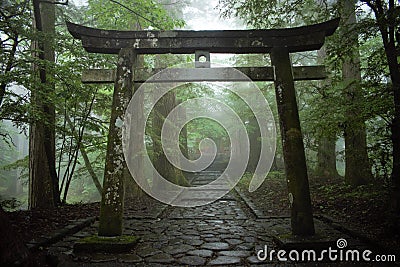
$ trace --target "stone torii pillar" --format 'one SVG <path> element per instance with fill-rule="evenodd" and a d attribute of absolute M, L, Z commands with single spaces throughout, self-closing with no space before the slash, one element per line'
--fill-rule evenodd
<path fill-rule="evenodd" d="M 293 235 L 299 235 L 303 236 L 315 234 L 309 188 L 308 178 L 305 154 L 296 98 L 293 76 L 289 52 L 286 48 L 279 47 L 273 48 L 270 54 L 274 72 L 275 91 L 279 117 L 283 151 L 286 176 L 289 195 L 289 200 L 291 208 L 291 226 Z"/>
<path fill-rule="evenodd" d="M 118 236 L 122 234 L 123 226 L 124 195 L 125 193 L 125 180 L 127 168 L 122 149 L 122 129 L 124 118 L 126 108 L 132 96 L 133 84 L 133 70 L 136 60 L 136 53 L 134 49 L 130 48 L 124 48 L 119 51 L 117 64 L 116 79 L 114 84 L 113 101 L 112 105 L 117 108 L 112 110 L 108 135 L 106 161 L 103 185 L 103 189 L 100 212 L 100 218 L 98 236 Z"/>

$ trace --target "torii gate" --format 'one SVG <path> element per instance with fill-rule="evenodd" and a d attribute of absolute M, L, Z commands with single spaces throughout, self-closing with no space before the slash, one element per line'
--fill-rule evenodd
<path fill-rule="evenodd" d="M 332 35 L 339 25 L 339 19 L 334 19 L 323 23 L 294 28 L 262 30 L 195 31 L 120 31 L 95 29 L 67 22 L 69 32 L 76 38 L 82 40 L 82 45 L 88 52 L 112 54 L 118 54 L 118 61 L 117 70 L 90 70 L 83 74 L 83 82 L 109 83 L 114 82 L 113 105 L 121 108 L 112 111 L 108 137 L 107 154 L 100 217 L 99 236 L 116 236 L 122 234 L 122 219 L 124 195 L 124 171 L 126 167 L 123 161 L 122 142 L 122 131 L 116 127 L 117 118 L 123 118 L 125 109 L 131 97 L 134 84 L 144 82 L 147 77 L 160 71 L 156 68 L 146 74 L 135 68 L 137 54 L 195 54 L 196 65 L 206 64 L 202 67 L 209 67 L 209 53 L 228 53 L 243 54 L 258 53 L 262 54 L 269 53 L 271 57 L 272 67 L 237 68 L 254 81 L 274 81 L 277 101 L 283 149 L 283 153 L 291 208 L 291 226 L 293 235 L 307 236 L 315 234 L 304 148 L 294 85 L 294 80 L 304 80 L 325 79 L 325 74 L 323 66 L 312 66 L 292 67 L 289 54 L 295 52 L 319 50 L 325 42 L 325 37 Z M 197 81 L 196 77 L 200 75 L 202 81 L 215 81 L 216 72 L 224 73 L 224 68 L 196 68 L 194 69 L 175 69 L 173 73 L 178 73 L 178 77 L 187 77 L 183 81 Z M 200 56 L 205 56 L 207 61 L 203 63 L 199 62 Z M 229 81 L 229 77 L 225 77 L 224 81 Z M 116 131 L 116 135 L 109 134 Z"/>

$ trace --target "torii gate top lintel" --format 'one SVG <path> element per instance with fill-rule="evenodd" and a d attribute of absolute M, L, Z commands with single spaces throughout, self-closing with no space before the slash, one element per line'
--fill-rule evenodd
<path fill-rule="evenodd" d="M 333 35 L 339 24 L 339 18 L 320 23 L 301 27 L 278 29 L 256 30 L 238 30 L 198 31 L 176 30 L 178 31 L 128 31 L 106 30 L 88 27 L 76 24 L 66 21 L 69 32 L 76 38 L 82 40 L 83 47 L 89 52 L 113 54 L 118 54 L 121 48 L 126 48 L 130 47 L 134 48 L 138 54 L 160 54 L 164 53 L 181 54 L 189 54 L 193 53 L 197 50 L 203 50 L 213 53 L 269 53 L 273 47 L 286 47 L 289 52 L 297 52 L 315 50 L 319 49 L 323 45 L 326 36 Z"/>

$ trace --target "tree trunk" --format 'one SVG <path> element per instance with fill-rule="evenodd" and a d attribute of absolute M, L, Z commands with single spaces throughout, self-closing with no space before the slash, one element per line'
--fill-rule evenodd
<path fill-rule="evenodd" d="M 287 48 L 273 48 L 271 52 L 271 59 L 274 70 L 276 96 L 280 123 L 284 161 L 289 194 L 289 198 L 291 209 L 291 226 L 293 235 L 308 236 L 315 234 L 309 187 L 307 170 L 302 133 L 301 132 L 300 123 L 295 91 L 291 64 Z"/>
<path fill-rule="evenodd" d="M 249 120 L 250 131 L 249 135 L 250 147 L 250 152 L 249 159 L 247 167 L 247 171 L 252 172 L 254 172 L 257 166 L 260 157 L 261 149 L 261 135 L 257 120 L 254 116 Z"/>
<path fill-rule="evenodd" d="M 338 177 L 339 175 L 337 171 L 336 164 L 336 153 L 335 146 L 336 138 L 327 127 L 333 127 L 331 126 L 326 126 L 318 130 L 322 133 L 318 138 L 317 143 L 317 167 L 315 171 L 315 175 L 320 177 L 329 178 Z M 318 63 L 323 64 L 326 58 L 326 49 L 324 45 L 318 52 Z M 329 78 L 321 82 L 321 86 L 324 88 L 330 85 L 332 81 Z M 324 90 L 322 90 L 323 97 L 327 97 L 327 95 L 324 95 Z"/>
<path fill-rule="evenodd" d="M 176 105 L 177 105 L 175 93 L 173 92 L 169 92 L 163 96 L 155 106 L 154 109 L 152 125 L 153 135 L 153 163 L 155 168 L 164 178 L 173 183 L 180 185 L 189 185 L 181 170 L 174 167 L 168 160 L 163 150 L 161 140 L 161 130 L 167 116 Z"/>
<path fill-rule="evenodd" d="M 320 137 L 318 141 L 317 162 L 316 176 L 321 177 L 327 178 L 331 178 L 338 177 L 339 175 L 336 168 L 336 163 L 335 138 L 329 137 Z"/>
<path fill-rule="evenodd" d="M 345 40 L 348 46 L 354 48 L 347 51 L 349 51 L 344 60 L 342 67 L 342 76 L 343 80 L 347 86 L 344 90 L 347 102 L 347 107 L 345 113 L 345 127 L 344 131 L 345 147 L 345 181 L 349 184 L 356 186 L 367 184 L 372 178 L 371 166 L 369 162 L 366 141 L 366 128 L 364 118 L 360 112 L 363 95 L 360 83 L 361 83 L 360 57 L 359 53 L 358 36 L 354 29 L 356 23 L 355 8 L 355 0 L 342 0 L 342 28 L 343 40 Z"/>
<path fill-rule="evenodd" d="M 183 155 L 187 158 L 189 158 L 188 144 L 187 139 L 188 134 L 187 131 L 187 127 L 186 125 L 182 128 L 180 138 L 180 147 Z M 184 114 L 183 113 L 184 118 L 181 119 L 184 121 L 186 121 L 186 110 Z M 180 100 L 178 104 L 182 103 L 181 102 Z"/>
<path fill-rule="evenodd" d="M 384 45 L 389 67 L 391 80 L 392 80 L 392 87 L 394 99 L 394 116 L 391 129 L 393 148 L 392 156 L 393 158 L 393 165 L 391 177 L 392 182 L 391 197 L 391 207 L 393 215 L 393 219 L 392 224 L 395 231 L 400 232 L 400 63 L 398 62 L 397 51 L 395 45 L 394 38 L 392 38 L 392 41 L 388 42 Z M 400 40 L 397 40 L 397 43 L 400 44 Z"/>
<path fill-rule="evenodd" d="M 96 174 L 93 169 L 83 144 L 80 144 L 79 146 L 79 150 L 83 159 L 84 159 L 85 166 L 89 173 L 100 195 L 102 195 L 102 187 L 98 178 Z M 71 130 L 73 135 L 76 140 L 76 142 L 80 142 L 80 138 L 79 137 L 75 131 L 72 123 L 68 115 L 69 114 L 66 114 L 65 119 Z"/>
<path fill-rule="evenodd" d="M 118 236 L 122 234 L 123 226 L 124 197 L 125 191 L 125 183 L 127 167 L 123 154 L 122 143 L 122 129 L 126 108 L 132 96 L 133 86 L 133 71 L 136 61 L 136 54 L 134 49 L 125 48 L 120 51 L 118 56 L 118 60 L 116 80 L 114 86 L 113 98 L 108 138 L 106 159 L 103 186 L 100 214 L 100 218 L 98 236 Z"/>
<path fill-rule="evenodd" d="M 400 64 L 398 60 L 398 51 L 396 48 L 396 40 L 398 48 L 400 45 L 400 35 L 395 35 L 396 19 L 393 14 L 396 14 L 396 7 L 393 0 L 389 0 L 388 7 L 384 7 L 381 1 L 372 2 L 370 1 L 364 1 L 371 7 L 374 12 L 382 38 L 391 78 L 394 103 L 394 116 L 391 127 L 393 149 L 392 153 L 393 161 L 393 165 L 391 177 L 392 184 L 391 189 L 390 210 L 391 208 L 390 228 L 399 234 L 400 230 Z"/>
<path fill-rule="evenodd" d="M 55 165 L 55 109 L 52 98 L 54 91 L 54 84 L 52 76 L 52 67 L 34 65 L 34 70 L 38 71 L 39 75 L 39 82 L 35 84 L 31 91 L 31 104 L 35 111 L 35 115 L 39 114 L 39 118 L 34 118 L 30 128 L 29 171 L 29 207 L 32 208 L 40 207 L 45 208 L 53 207 L 60 204 L 60 198 L 58 180 Z M 45 61 L 54 62 L 55 58 L 54 50 L 55 18 L 55 7 L 53 3 L 41 2 L 37 0 L 33 0 L 34 12 L 34 26 L 37 30 L 45 35 L 44 40 L 43 39 L 33 43 L 33 48 L 38 50 L 38 58 Z"/>
<path fill-rule="evenodd" d="M 178 103 L 176 97 L 175 93 L 170 91 L 166 94 L 158 101 L 154 107 L 152 122 L 152 126 L 153 154 L 153 163 L 155 168 L 164 178 L 173 183 L 180 185 L 187 185 L 189 184 L 183 174 L 182 171 L 174 167 L 168 160 L 163 150 L 161 140 L 161 130 L 167 116 Z M 156 56 L 156 67 L 160 68 L 162 67 L 166 67 L 161 60 L 160 56 Z M 159 185 L 152 185 L 157 187 Z"/>

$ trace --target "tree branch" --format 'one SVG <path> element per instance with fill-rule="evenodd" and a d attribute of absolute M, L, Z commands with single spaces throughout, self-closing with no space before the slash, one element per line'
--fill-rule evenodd
<path fill-rule="evenodd" d="M 150 20 L 145 17 L 141 15 L 137 12 L 133 10 L 125 5 L 114 0 L 109 0 L 112 2 L 119 5 L 124 8 L 131 12 L 137 16 L 143 19 L 157 27 L 159 29 L 163 28 L 155 22 L 151 20 Z"/>

